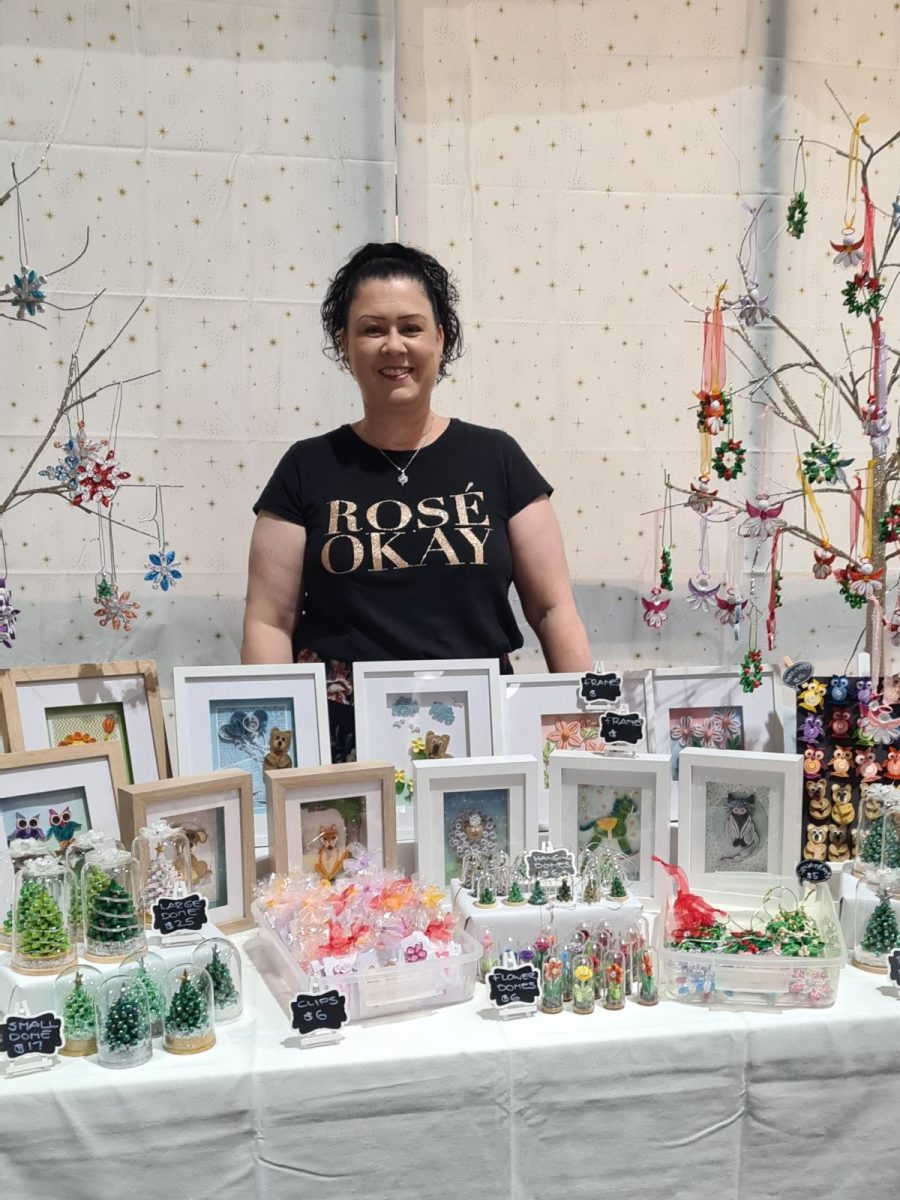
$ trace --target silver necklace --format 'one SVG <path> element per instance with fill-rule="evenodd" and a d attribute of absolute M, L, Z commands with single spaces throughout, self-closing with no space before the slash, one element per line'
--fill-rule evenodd
<path fill-rule="evenodd" d="M 415 449 L 410 458 L 403 468 L 393 460 L 384 450 L 379 447 L 375 447 L 379 452 L 398 472 L 398 481 L 401 486 L 405 486 L 409 480 L 408 471 L 416 457 L 424 447 L 433 427 L 434 421 L 434 415 L 420 445 Z"/>

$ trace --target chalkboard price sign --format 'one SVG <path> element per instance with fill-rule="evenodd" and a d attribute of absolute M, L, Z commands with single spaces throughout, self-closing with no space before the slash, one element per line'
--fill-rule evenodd
<path fill-rule="evenodd" d="M 640 713 L 634 712 L 621 713 L 613 712 L 608 712 L 601 715 L 600 736 L 604 741 L 612 743 L 626 743 L 632 745 L 638 744 L 642 740 L 644 729 L 644 718 Z"/>
<path fill-rule="evenodd" d="M 832 869 L 828 863 L 811 860 L 801 860 L 795 869 L 798 879 L 804 883 L 818 883 L 828 881 L 832 875 Z"/>
<path fill-rule="evenodd" d="M 783 682 L 790 688 L 797 690 L 812 679 L 815 673 L 813 664 L 806 661 L 798 661 L 788 666 L 783 674 Z"/>
<path fill-rule="evenodd" d="M 622 677 L 618 673 L 612 672 L 601 673 L 595 672 L 586 672 L 581 676 L 580 687 L 580 697 L 586 705 L 604 703 L 615 703 L 620 699 L 622 691 Z"/>
<path fill-rule="evenodd" d="M 196 892 L 184 897 L 160 897 L 151 907 L 153 918 L 152 928 L 164 935 L 187 931 L 198 932 L 207 921 L 206 907 L 207 901 Z"/>
<path fill-rule="evenodd" d="M 292 1028 L 297 1030 L 301 1037 L 325 1029 L 338 1030 L 348 1020 L 345 1003 L 345 997 L 335 989 L 318 994 L 298 993 L 291 1003 L 292 1017 Z"/>
<path fill-rule="evenodd" d="M 63 1020 L 52 1011 L 38 1015 L 8 1016 L 0 1026 L 0 1047 L 12 1061 L 29 1054 L 38 1054 L 51 1055 L 64 1044 L 61 1032 Z"/>
<path fill-rule="evenodd" d="M 515 968 L 496 967 L 485 976 L 489 987 L 489 1000 L 496 1008 L 501 1009 L 512 1003 L 534 1004 L 539 995 L 538 972 L 531 963 Z"/>
<path fill-rule="evenodd" d="M 531 851 L 526 854 L 526 861 L 529 878 L 551 879 L 575 874 L 575 863 L 573 851 L 564 848 L 550 850 L 542 850 Z"/>

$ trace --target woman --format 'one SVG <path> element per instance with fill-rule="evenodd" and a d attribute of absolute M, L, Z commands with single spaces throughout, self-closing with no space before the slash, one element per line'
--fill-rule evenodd
<path fill-rule="evenodd" d="M 242 662 L 325 661 L 335 762 L 348 757 L 352 748 L 352 669 L 353 661 L 434 658 L 497 657 L 509 672 L 509 656 L 523 641 L 508 601 L 512 581 L 551 671 L 584 670 L 592 664 L 586 635 L 574 605 L 559 527 L 549 501 L 552 489 L 509 435 L 440 415 L 431 408 L 432 389 L 462 349 L 456 290 L 446 270 L 431 256 L 397 243 L 369 244 L 354 254 L 332 280 L 321 310 L 328 352 L 352 374 L 361 392 L 364 416 L 352 424 L 294 444 L 281 460 L 255 507 L 257 519 L 251 541 Z"/>

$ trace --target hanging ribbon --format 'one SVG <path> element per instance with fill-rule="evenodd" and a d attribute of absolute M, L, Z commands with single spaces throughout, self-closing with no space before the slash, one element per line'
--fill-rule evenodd
<path fill-rule="evenodd" d="M 868 114 L 861 114 L 855 122 L 851 133 L 848 154 L 848 170 L 844 220 L 844 230 L 853 230 L 855 225 L 860 160 L 859 151 L 861 135 L 861 126 L 869 120 Z"/>
<path fill-rule="evenodd" d="M 875 460 L 870 460 L 867 469 L 867 478 L 865 504 L 863 515 L 863 539 L 862 558 L 870 560 L 872 556 L 873 542 L 873 519 Z"/>
<path fill-rule="evenodd" d="M 851 562 L 857 560 L 857 550 L 860 522 L 862 515 L 862 502 L 861 498 L 862 482 L 858 474 L 854 479 L 850 489 L 850 552 L 849 557 Z"/>
<path fill-rule="evenodd" d="M 780 574 L 778 566 L 778 560 L 779 544 L 782 532 L 781 527 L 775 531 L 773 536 L 770 563 L 770 589 L 766 622 L 767 644 L 769 651 L 774 651 L 776 644 L 776 610 L 781 605 L 780 590 Z"/>
<path fill-rule="evenodd" d="M 870 275 L 874 252 L 874 227 L 875 207 L 871 200 L 867 189 L 863 186 L 862 191 L 864 202 L 864 218 L 863 257 L 859 266 L 860 275 L 866 276 Z"/>
<path fill-rule="evenodd" d="M 872 606 L 873 612 L 872 641 L 870 668 L 870 676 L 873 687 L 877 692 L 879 688 L 879 681 L 884 677 L 886 685 L 885 669 L 883 660 L 884 650 L 884 612 L 880 601 L 876 596 L 869 601 Z"/>
<path fill-rule="evenodd" d="M 707 310 L 704 323 L 703 360 L 703 376 L 700 389 L 711 394 L 723 392 L 726 380 L 726 371 L 724 349 L 724 329 L 723 316 L 720 305 L 722 293 L 726 285 L 722 284 L 717 290 L 712 311 Z"/>
<path fill-rule="evenodd" d="M 885 704 L 894 705 L 900 700 L 900 689 L 894 675 L 892 660 L 893 656 L 893 637 L 884 635 L 886 620 L 882 611 L 880 623 L 882 631 L 883 681 L 882 696 Z"/>
<path fill-rule="evenodd" d="M 797 461 L 798 466 L 797 475 L 806 501 L 809 506 L 818 525 L 820 538 L 823 547 L 831 546 L 827 529 L 822 512 L 810 484 L 803 471 L 801 460 L 798 456 Z"/>

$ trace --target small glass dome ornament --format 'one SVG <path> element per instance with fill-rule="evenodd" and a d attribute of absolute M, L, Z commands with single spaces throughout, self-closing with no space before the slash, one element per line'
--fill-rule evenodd
<path fill-rule="evenodd" d="M 552 952 L 544 959 L 541 970 L 541 1012 L 549 1014 L 556 1014 L 563 1011 L 563 963 L 561 957 Z"/>
<path fill-rule="evenodd" d="M 15 881 L 12 966 L 15 971 L 25 974 L 55 974 L 76 960 L 75 938 L 69 911 L 70 896 L 69 873 L 63 861 L 54 855 L 44 855 L 25 862 Z"/>
<path fill-rule="evenodd" d="M 497 897 L 505 897 L 508 893 L 512 878 L 512 873 L 509 855 L 504 851 L 499 849 L 492 852 L 487 858 L 487 868 L 493 880 L 493 891 Z"/>
<path fill-rule="evenodd" d="M 593 959 L 589 953 L 578 953 L 573 957 L 572 966 L 572 990 L 573 1012 L 580 1015 L 588 1015 L 594 1011 L 595 997 L 595 976 Z"/>
<path fill-rule="evenodd" d="M 856 890 L 854 920 L 855 929 L 852 956 L 853 964 L 865 970 L 884 974 L 888 970 L 886 957 L 892 949 L 900 947 L 900 900 L 895 898 L 890 887 L 870 886 L 865 880 L 859 880 Z"/>
<path fill-rule="evenodd" d="M 207 972 L 194 966 L 179 965 L 170 969 L 166 978 L 166 1005 L 164 1019 L 164 1047 L 170 1052 L 183 1055 L 197 1053 L 210 1049 L 216 1042 L 212 980 Z"/>
<path fill-rule="evenodd" d="M 0 911 L 3 915 L 0 924 L 0 950 L 8 950 L 12 947 L 13 915 L 15 888 L 15 877 L 29 859 L 39 857 L 47 853 L 45 843 L 33 839 L 13 838 L 8 844 L 8 859 L 4 856 L 0 861 Z"/>
<path fill-rule="evenodd" d="M 112 1068 L 126 1068 L 141 1065 L 152 1056 L 152 1040 L 149 1008 L 146 991 L 134 975 L 115 974 L 106 978 L 100 986 L 96 1000 L 97 1022 L 97 1052 L 100 1065 Z"/>
<path fill-rule="evenodd" d="M 239 952 L 232 942 L 222 937 L 207 938 L 195 948 L 191 960 L 195 967 L 206 971 L 211 979 L 216 1026 L 239 1018 L 242 1011 L 242 972 Z"/>
<path fill-rule="evenodd" d="M 900 788 L 885 784 L 870 784 L 862 789 L 857 844 L 857 857 L 853 864 L 853 873 L 876 885 L 900 888 Z"/>
<path fill-rule="evenodd" d="M 77 938 L 83 940 L 83 927 L 81 905 L 81 876 L 85 857 L 92 850 L 102 845 L 111 845 L 119 848 L 121 844 L 104 831 L 87 829 L 76 832 L 65 852 L 65 862 L 72 874 L 71 879 L 72 896 L 70 907 Z"/>
<path fill-rule="evenodd" d="M 166 819 L 157 819 L 140 830 L 132 845 L 132 853 L 138 864 L 140 873 L 141 893 L 147 926 L 152 924 L 151 905 L 161 897 L 184 897 L 192 892 L 192 879 L 190 861 L 190 843 L 187 835 L 183 829 L 170 826 Z"/>
<path fill-rule="evenodd" d="M 621 950 L 616 949 L 607 952 L 604 958 L 603 968 L 605 980 L 604 1001 L 604 1008 L 612 1010 L 623 1009 L 625 1005 L 626 987 L 626 956 Z"/>
<path fill-rule="evenodd" d="M 636 994 L 637 1001 L 642 1005 L 649 1006 L 656 1005 L 659 1001 L 659 990 L 658 956 L 656 948 L 646 943 L 639 947 L 637 954 L 635 975 L 637 983 Z"/>
<path fill-rule="evenodd" d="M 137 862 L 129 852 L 104 844 L 93 850 L 86 856 L 82 871 L 82 916 L 84 928 L 84 957 L 94 962 L 114 962 L 146 947 L 144 912 L 141 904 Z"/>
<path fill-rule="evenodd" d="M 59 974 L 54 985 L 54 1009 L 62 1018 L 63 1023 L 62 1030 L 65 1042 L 59 1053 L 65 1056 L 84 1056 L 96 1053 L 96 999 L 104 977 L 97 968 L 75 962 Z"/>
<path fill-rule="evenodd" d="M 147 995 L 151 1026 L 152 1037 L 162 1036 L 165 1010 L 165 996 L 167 965 L 164 959 L 158 954 L 150 950 L 142 949 L 124 959 L 119 968 L 120 974 L 136 978 L 143 986 Z"/>

